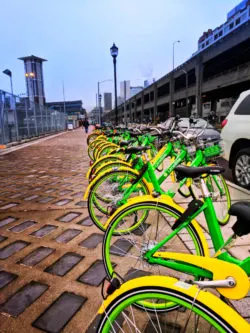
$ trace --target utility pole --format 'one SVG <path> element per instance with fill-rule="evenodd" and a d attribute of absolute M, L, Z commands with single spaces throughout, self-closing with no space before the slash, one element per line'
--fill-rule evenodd
<path fill-rule="evenodd" d="M 62 81 L 63 94 L 64 108 L 64 116 L 65 128 L 66 130 L 66 111 L 65 96 L 64 81 Z"/>

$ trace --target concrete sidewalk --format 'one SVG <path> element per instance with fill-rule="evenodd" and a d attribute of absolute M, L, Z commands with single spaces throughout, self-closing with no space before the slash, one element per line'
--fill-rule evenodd
<path fill-rule="evenodd" d="M 70 132 L 66 132 L 54 137 L 43 139 L 19 149 L 0 155 L 0 289 L 0 332 L 7 333 L 29 333 L 45 331 L 50 332 L 64 332 L 68 333 L 95 332 L 92 322 L 101 303 L 101 284 L 105 276 L 102 260 L 101 246 L 103 235 L 92 223 L 89 218 L 86 203 L 81 200 L 87 185 L 85 175 L 89 165 L 89 160 L 87 154 L 86 135 L 81 128 Z M 244 317 L 250 317 L 250 297 L 235 304 Z M 249 239 L 245 239 L 236 247 L 237 257 L 245 256 L 249 248 Z M 245 193 L 231 189 L 233 200 L 250 200 L 250 196 Z M 229 233 L 228 227 L 223 227 L 224 233 Z M 181 198 L 176 199 L 181 202 Z"/>

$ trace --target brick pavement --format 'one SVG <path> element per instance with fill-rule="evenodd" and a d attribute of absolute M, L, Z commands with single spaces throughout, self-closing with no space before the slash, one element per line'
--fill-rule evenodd
<path fill-rule="evenodd" d="M 82 196 L 87 184 L 85 176 L 89 163 L 86 150 L 86 137 L 81 128 L 31 145 L 19 150 L 13 151 L 9 154 L 0 156 L 0 308 L 0 331 L 5 333 L 14 332 L 75 332 L 94 332 L 94 328 L 88 327 L 94 319 L 101 302 L 101 284 L 105 274 L 102 263 L 101 248 L 102 234 L 91 222 L 88 216 L 86 205 L 82 200 Z M 240 303 L 237 307 L 242 310 L 245 317 L 249 316 L 248 303 Z"/>

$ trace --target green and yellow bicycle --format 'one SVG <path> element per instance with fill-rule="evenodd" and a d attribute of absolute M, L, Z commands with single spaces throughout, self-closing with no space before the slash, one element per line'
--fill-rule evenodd
<path fill-rule="evenodd" d="M 130 200 L 127 204 L 121 207 L 109 218 L 103 244 L 103 258 L 106 271 L 110 279 L 117 275 L 123 282 L 139 276 L 152 274 L 173 276 L 179 279 L 184 278 L 199 280 L 204 279 L 212 280 L 213 276 L 209 268 L 203 265 L 203 257 L 214 257 L 231 264 L 235 265 L 242 270 L 247 278 L 244 283 L 244 290 L 249 290 L 250 262 L 250 256 L 244 260 L 239 260 L 230 255 L 227 250 L 230 245 L 235 238 L 250 233 L 250 204 L 245 202 L 235 203 L 231 207 L 228 213 L 237 217 L 237 221 L 233 227 L 234 234 L 225 242 L 217 219 L 213 202 L 203 175 L 216 175 L 222 172 L 223 168 L 217 166 L 193 167 L 177 166 L 177 171 L 184 177 L 198 179 L 201 186 L 202 200 L 197 199 L 190 186 L 193 199 L 188 205 L 186 210 L 177 205 L 167 196 L 163 195 L 156 198 L 149 196 L 144 196 Z M 203 229 L 194 219 L 203 212 L 209 232 L 206 236 Z M 136 229 L 134 228 L 135 222 L 147 213 L 147 219 Z M 173 303 L 163 305 L 164 311 L 173 307 Z M 207 237 L 211 236 L 211 243 L 209 247 Z M 199 255 L 198 259 L 194 259 L 193 254 Z M 158 305 L 160 310 L 162 305 Z"/>
<path fill-rule="evenodd" d="M 202 146 L 195 147 L 195 155 L 190 155 L 190 150 L 188 145 L 178 139 L 177 144 L 173 140 L 168 142 L 158 153 L 151 162 L 144 152 L 144 160 L 148 160 L 145 164 L 142 159 L 138 158 L 132 168 L 131 166 L 127 167 L 123 165 L 119 168 L 119 163 L 111 162 L 103 170 L 90 184 L 85 193 L 84 200 L 88 199 L 88 206 L 89 214 L 94 223 L 102 230 L 106 230 L 108 224 L 107 220 L 109 215 L 113 213 L 115 209 L 126 203 L 131 198 L 139 195 L 151 194 L 154 196 L 158 196 L 162 194 L 166 194 L 172 197 L 177 193 L 171 190 L 165 191 L 161 186 L 164 181 L 171 175 L 179 164 L 184 162 L 194 166 L 207 165 L 207 157 L 210 157 L 209 152 L 218 155 L 221 151 L 219 145 L 215 145 L 205 148 Z M 206 178 L 207 185 L 213 194 L 213 200 L 218 203 L 217 217 L 220 223 L 224 224 L 228 222 L 229 218 L 228 210 L 231 202 L 230 195 L 227 185 L 222 175 L 213 175 Z M 160 176 L 157 175 L 156 171 L 159 166 L 168 157 L 173 158 L 172 162 Z M 182 190 L 190 180 L 186 177 L 179 182 L 179 193 L 187 197 L 190 195 L 189 191 Z M 126 150 L 126 152 L 134 153 L 147 150 L 147 147 L 131 147 Z M 146 217 L 146 212 L 144 217 L 139 218 L 134 225 L 135 230 Z M 194 145 L 192 143 L 192 150 Z M 176 152 L 176 145 L 178 149 Z"/>

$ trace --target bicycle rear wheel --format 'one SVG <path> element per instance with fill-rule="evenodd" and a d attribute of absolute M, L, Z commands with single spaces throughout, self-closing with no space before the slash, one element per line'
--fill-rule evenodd
<path fill-rule="evenodd" d="M 146 278 L 135 279 L 133 285 L 130 289 L 126 288 L 126 284 L 122 285 L 124 291 L 119 293 L 105 309 L 100 320 L 97 330 L 98 333 L 119 332 L 157 332 L 161 333 L 194 332 L 207 332 L 211 333 L 220 332 L 233 332 L 244 333 L 248 331 L 250 326 L 244 319 L 231 308 L 214 295 L 205 291 L 200 291 L 197 287 L 182 283 L 183 287 L 181 289 L 181 282 L 175 279 L 167 278 L 161 283 L 159 277 L 155 277 L 156 281 L 152 284 L 148 281 L 142 285 L 141 281 Z M 157 312 L 157 306 L 160 303 L 171 303 L 177 304 L 177 308 L 170 312 Z M 157 305 L 150 311 L 146 308 L 138 308 L 134 305 L 148 302 Z M 159 281 L 159 285 L 155 284 Z"/>

